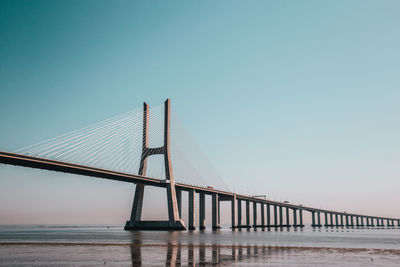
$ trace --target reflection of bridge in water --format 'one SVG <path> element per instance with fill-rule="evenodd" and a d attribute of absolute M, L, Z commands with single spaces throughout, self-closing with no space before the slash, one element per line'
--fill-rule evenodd
<path fill-rule="evenodd" d="M 394 227 L 396 222 L 400 227 L 400 219 L 396 218 L 374 216 L 321 209 L 258 198 L 232 192 L 224 186 L 224 182 L 207 167 L 195 166 L 198 162 L 191 162 L 188 157 L 201 154 L 189 148 L 176 145 L 183 139 L 180 131 L 176 140 L 171 140 L 171 127 L 170 104 L 169 98 L 165 103 L 162 120 L 154 116 L 153 125 L 162 127 L 162 133 L 149 127 L 151 113 L 148 104 L 144 104 L 143 112 L 127 113 L 73 132 L 19 150 L 14 153 L 0 152 L 0 162 L 2 163 L 89 176 L 132 183 L 136 185 L 131 217 L 125 224 L 125 230 L 185 230 L 186 226 L 182 219 L 182 192 L 188 193 L 188 229 L 192 230 L 196 229 L 196 193 L 198 197 L 199 214 L 198 227 L 202 231 L 206 226 L 206 196 L 212 196 L 212 229 L 220 229 L 220 203 L 225 201 L 231 203 L 231 228 L 263 228 L 304 227 L 303 212 L 310 212 L 313 227 L 380 227 L 385 226 Z M 165 188 L 167 193 L 168 221 L 148 221 L 142 220 L 143 201 L 145 186 Z M 157 158 L 159 165 L 155 168 L 149 168 L 149 158 Z M 158 132 L 158 146 L 150 146 L 149 142 Z M 205 176 L 200 174 L 207 168 Z M 139 156 L 134 156 L 135 152 L 139 151 Z"/>
<path fill-rule="evenodd" d="M 260 256 L 269 256 L 281 253 L 289 253 L 292 248 L 257 246 L 235 246 L 219 245 L 215 244 L 211 245 L 200 245 L 188 244 L 184 245 L 180 244 L 156 245 L 150 245 L 132 244 L 130 247 L 132 263 L 132 266 L 140 266 L 149 264 L 152 260 L 154 265 L 154 250 L 157 249 L 159 253 L 165 255 L 165 266 L 179 266 L 183 265 L 187 266 L 206 265 L 206 266 L 211 265 L 226 264 L 243 261 L 252 257 L 256 258 Z"/>

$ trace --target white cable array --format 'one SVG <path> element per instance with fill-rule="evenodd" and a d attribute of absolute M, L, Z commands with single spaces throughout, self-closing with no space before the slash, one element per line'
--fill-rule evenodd
<path fill-rule="evenodd" d="M 98 168 L 133 174 L 138 174 L 142 155 L 143 109 L 136 109 L 114 117 L 33 145 L 16 150 L 16 153 Z M 171 132 L 170 149 L 173 172 L 176 182 L 186 184 L 203 187 L 212 187 L 216 189 L 229 191 L 229 189 L 212 165 L 200 150 L 190 135 L 183 126 L 175 114 L 171 112 L 171 122 L 170 128 Z M 148 146 L 152 148 L 162 147 L 164 143 L 164 104 L 149 109 Z M 147 158 L 147 166 L 145 176 L 161 179 L 165 179 L 164 155 L 153 155 Z"/>

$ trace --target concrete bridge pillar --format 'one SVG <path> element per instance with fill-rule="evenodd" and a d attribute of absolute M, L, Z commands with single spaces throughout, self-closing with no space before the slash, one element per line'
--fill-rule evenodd
<path fill-rule="evenodd" d="M 264 203 L 260 203 L 261 209 L 261 216 L 260 214 L 261 218 L 261 223 L 262 227 L 265 227 L 265 207 Z"/>
<path fill-rule="evenodd" d="M 182 217 L 182 191 L 178 189 L 176 189 L 176 195 L 178 210 L 179 216 Z"/>
<path fill-rule="evenodd" d="M 304 227 L 303 220 L 303 211 L 301 208 L 299 211 L 300 226 L 300 227 Z"/>
<path fill-rule="evenodd" d="M 359 221 L 359 216 L 356 216 L 356 226 L 360 226 Z"/>
<path fill-rule="evenodd" d="M 265 203 L 260 203 L 261 215 L 260 214 L 261 218 L 261 224 L 264 229 L 265 225 Z"/>
<path fill-rule="evenodd" d="M 332 228 L 334 224 L 333 223 L 333 215 L 334 214 L 330 213 L 330 225 Z"/>
<path fill-rule="evenodd" d="M 253 202 L 253 227 L 256 227 L 257 225 L 257 202 Z"/>
<path fill-rule="evenodd" d="M 315 212 L 313 211 L 311 211 L 312 223 L 312 227 L 313 227 L 317 226 L 315 224 Z"/>
<path fill-rule="evenodd" d="M 339 225 L 338 214 L 335 214 L 335 222 L 337 228 Z"/>
<path fill-rule="evenodd" d="M 325 217 L 325 225 L 323 226 L 328 227 L 328 216 L 327 212 L 324 213 Z"/>
<path fill-rule="evenodd" d="M 277 227 L 278 225 L 278 216 L 277 205 L 273 205 L 274 207 L 274 226 Z"/>
<path fill-rule="evenodd" d="M 279 206 L 279 226 L 282 227 L 283 225 L 283 210 L 282 206 Z"/>
<path fill-rule="evenodd" d="M 250 201 L 248 200 L 246 200 L 246 226 L 249 227 L 250 227 Z"/>
<path fill-rule="evenodd" d="M 348 217 L 350 216 L 346 215 L 345 216 L 346 227 L 350 226 L 349 223 L 349 218 Z"/>
<path fill-rule="evenodd" d="M 267 203 L 266 205 L 267 213 L 267 219 L 266 223 L 269 228 L 271 224 L 270 223 L 271 219 L 270 208 L 270 204 Z"/>
<path fill-rule="evenodd" d="M 363 228 L 364 224 L 364 218 L 362 215 L 360 218 L 360 226 L 362 226 Z"/>
<path fill-rule="evenodd" d="M 286 207 L 286 227 L 290 227 L 290 220 L 289 213 L 289 209 L 290 208 Z"/>
<path fill-rule="evenodd" d="M 317 217 L 318 221 L 317 219 L 318 223 L 318 227 L 321 227 L 321 218 L 320 214 L 321 216 L 320 212 L 317 212 Z"/>
<path fill-rule="evenodd" d="M 188 217 L 189 225 L 189 230 L 195 230 L 195 191 L 196 190 L 193 189 L 189 190 L 188 196 L 189 198 L 188 213 L 189 219 Z"/>
<path fill-rule="evenodd" d="M 293 213 L 293 227 L 297 227 L 298 226 L 297 221 L 297 209 L 292 209 Z"/>
<path fill-rule="evenodd" d="M 242 225 L 242 209 L 241 200 L 239 199 L 238 198 L 237 203 L 238 209 L 237 207 L 238 213 L 238 225 L 236 226 L 241 227 Z"/>
<path fill-rule="evenodd" d="M 344 226 L 343 219 L 343 214 L 340 214 L 340 226 L 343 227 Z"/>
<path fill-rule="evenodd" d="M 205 213 L 205 193 L 199 193 L 199 228 L 200 230 L 204 230 L 206 228 Z"/>
<path fill-rule="evenodd" d="M 220 228 L 219 219 L 219 196 L 217 193 L 213 193 L 212 196 L 212 229 L 215 230 Z"/>
<path fill-rule="evenodd" d="M 234 194 L 232 199 L 231 202 L 231 225 L 232 229 L 236 227 L 237 226 L 236 223 L 236 200 L 237 202 L 236 198 L 236 194 Z"/>
<path fill-rule="evenodd" d="M 399 228 L 400 226 L 400 220 L 397 221 Z"/>

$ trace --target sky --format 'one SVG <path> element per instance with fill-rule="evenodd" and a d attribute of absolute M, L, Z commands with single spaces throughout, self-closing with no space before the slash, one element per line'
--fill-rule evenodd
<path fill-rule="evenodd" d="M 204 153 L 233 190 L 253 194 L 265 194 L 271 199 L 324 208 L 384 216 L 400 217 L 400 163 L 400 49 L 400 1 L 255 1 L 5 1 L 0 3 L 0 150 L 11 151 L 114 116 L 141 106 L 144 100 L 154 107 L 170 97 L 173 109 Z M 0 224 L 123 224 L 129 215 L 134 189 L 133 185 L 112 181 L 5 165 L 0 165 Z M 164 192 L 157 189 L 146 189 L 145 218 L 158 218 L 160 212 L 152 209 L 154 204 L 165 205 Z"/>

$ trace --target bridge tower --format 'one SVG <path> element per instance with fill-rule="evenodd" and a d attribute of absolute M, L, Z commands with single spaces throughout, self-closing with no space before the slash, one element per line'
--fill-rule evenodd
<path fill-rule="evenodd" d="M 124 230 L 186 230 L 184 223 L 181 219 L 178 207 L 177 196 L 171 163 L 170 150 L 170 99 L 165 100 L 164 121 L 164 144 L 162 147 L 152 148 L 148 147 L 149 121 L 149 106 L 144 102 L 143 117 L 143 128 L 142 151 L 141 160 L 138 174 L 144 176 L 146 175 L 147 161 L 148 157 L 152 155 L 160 154 L 164 155 L 165 173 L 166 178 L 165 185 L 167 192 L 168 215 L 169 219 L 168 221 L 145 221 L 141 220 L 143 203 L 144 189 L 144 184 L 136 184 L 134 199 L 132 209 L 130 220 L 126 222 Z"/>

